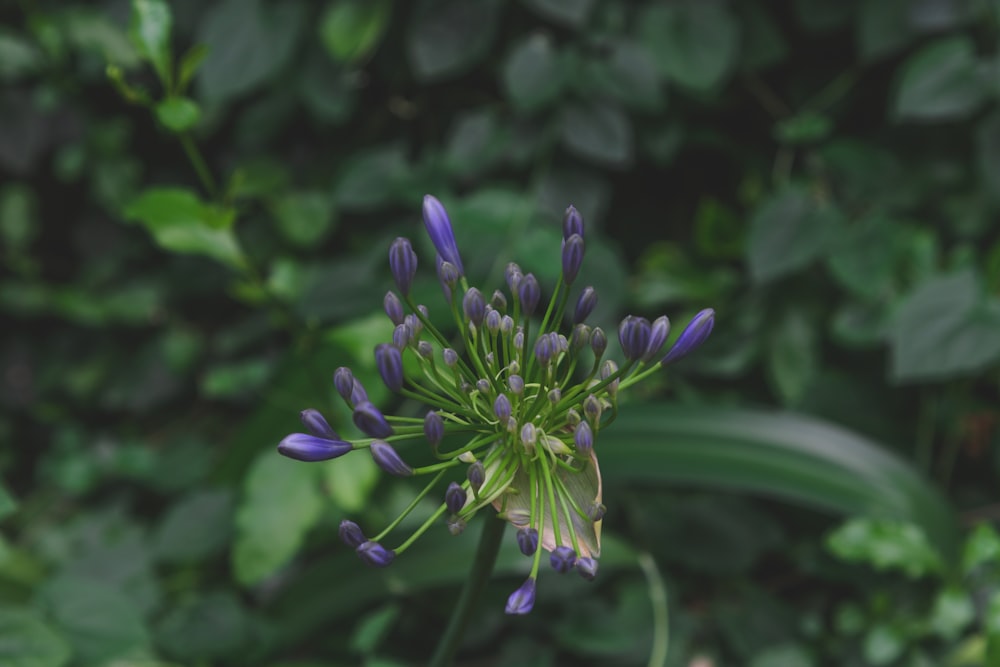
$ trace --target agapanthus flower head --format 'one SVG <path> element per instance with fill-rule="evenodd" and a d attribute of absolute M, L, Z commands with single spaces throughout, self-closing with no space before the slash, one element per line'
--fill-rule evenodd
<path fill-rule="evenodd" d="M 618 328 L 621 355 L 609 350 L 605 331 L 585 323 L 598 301 L 595 289 L 586 286 L 573 303 L 569 286 L 580 277 L 584 245 L 584 219 L 573 206 L 563 218 L 562 273 L 542 303 L 542 287 L 535 275 L 512 263 L 505 270 L 506 291 L 483 291 L 466 278 L 450 219 L 441 202 L 430 196 L 424 199 L 423 219 L 437 255 L 435 261 L 453 324 L 443 330 L 425 305 L 415 303 L 410 292 L 418 261 L 409 240 L 399 238 L 390 246 L 389 263 L 398 291 L 387 293 L 382 306 L 395 327 L 390 341 L 374 341 L 375 368 L 388 388 L 410 401 L 423 401 L 429 408 L 424 419 L 383 414 L 350 370 L 342 367 L 334 373 L 334 388 L 351 408 L 354 425 L 365 435 L 352 441 L 342 440 L 319 411 L 307 410 L 301 414 L 307 433 L 292 433 L 278 444 L 281 454 L 305 461 L 322 461 L 367 448 L 378 467 L 390 476 L 433 476 L 419 497 L 439 499 L 437 510 L 423 523 L 402 520 L 427 504 L 414 501 L 373 540 L 351 521 L 341 523 L 340 536 L 366 563 L 383 568 L 407 550 L 420 534 L 438 525 L 456 536 L 481 512 L 513 525 L 519 549 L 531 560 L 531 576 L 508 598 L 507 613 L 526 614 L 534 605 L 537 578 L 545 552 L 557 573 L 576 569 L 587 580 L 596 576 L 605 510 L 597 437 L 618 415 L 618 393 L 699 347 L 714 325 L 714 311 L 707 309 L 696 315 L 661 359 L 669 330 L 669 320 L 628 316 Z M 383 538 L 419 524 L 394 550 L 381 545 Z M 606 356 L 626 359 L 621 367 Z"/>

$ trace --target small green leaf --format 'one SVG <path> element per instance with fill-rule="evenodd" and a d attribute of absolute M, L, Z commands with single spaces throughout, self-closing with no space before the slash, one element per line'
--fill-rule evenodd
<path fill-rule="evenodd" d="M 262 389 L 269 378 L 273 369 L 273 360 L 266 358 L 256 358 L 214 366 L 206 372 L 200 383 L 201 392 L 208 398 L 236 398 L 258 392 Z"/>
<path fill-rule="evenodd" d="M 768 339 L 768 369 L 770 377 L 784 405 L 794 405 L 802 398 L 818 370 L 818 340 L 815 326 L 801 310 L 789 310 L 781 320 L 777 322 Z"/>
<path fill-rule="evenodd" d="M 380 470 L 370 456 L 350 456 L 339 459 L 335 465 L 323 466 L 321 474 L 326 490 L 332 501 L 348 514 L 357 514 L 366 508 L 380 476 Z"/>
<path fill-rule="evenodd" d="M 317 191 L 299 191 L 284 194 L 274 202 L 273 209 L 280 230 L 288 241 L 300 247 L 309 247 L 315 245 L 332 229 L 335 219 L 333 203 L 329 194 Z"/>
<path fill-rule="evenodd" d="M 871 627 L 865 637 L 863 645 L 864 656 L 867 664 L 873 667 L 879 667 L 890 664 L 902 655 L 906 647 L 907 641 L 900 629 L 883 623 Z"/>
<path fill-rule="evenodd" d="M 832 206 L 822 204 L 802 187 L 790 187 L 764 200 L 751 219 L 747 250 L 751 277 L 758 283 L 765 283 L 804 267 L 824 252 L 840 227 L 840 215 Z"/>
<path fill-rule="evenodd" d="M 978 524 L 967 539 L 964 547 L 962 561 L 962 569 L 964 573 L 969 574 L 979 567 L 987 564 L 1000 565 L 1000 535 L 990 523 L 984 522 Z"/>
<path fill-rule="evenodd" d="M 258 456 L 246 478 L 244 498 L 237 512 L 237 536 L 232 556 L 236 579 L 244 585 L 257 584 L 281 567 L 297 552 L 307 533 L 320 517 L 323 503 L 317 484 L 318 467 L 284 458 L 269 448 Z"/>
<path fill-rule="evenodd" d="M 164 86 L 169 89 L 171 81 L 171 54 L 170 41 L 172 26 L 172 16 L 169 4 L 163 0 L 132 0 L 132 15 L 130 29 L 130 37 L 135 47 L 153 66 Z"/>
<path fill-rule="evenodd" d="M 0 33 L 0 80 L 11 81 L 19 77 L 35 72 L 42 62 L 42 54 L 33 44 L 11 31 L 3 30 Z"/>
<path fill-rule="evenodd" d="M 335 187 L 335 196 L 338 204 L 345 209 L 367 211 L 395 200 L 413 173 L 404 150 L 395 144 L 371 148 L 347 157 L 344 162 L 344 167 Z"/>
<path fill-rule="evenodd" d="M 853 518 L 827 536 L 826 545 L 834 555 L 846 561 L 866 563 L 879 570 L 900 570 L 913 579 L 941 571 L 943 563 L 939 554 L 928 541 L 923 531 L 914 524 L 893 520 L 869 518 Z"/>
<path fill-rule="evenodd" d="M 151 188 L 144 191 L 127 206 L 123 214 L 126 219 L 141 222 L 152 234 L 157 243 L 166 250 L 186 254 L 203 254 L 234 268 L 242 268 L 246 260 L 231 227 L 235 217 L 235 210 L 228 208 L 219 208 L 202 202 L 192 191 L 179 188 Z"/>
<path fill-rule="evenodd" d="M 156 104 L 155 109 L 157 119 L 169 130 L 176 133 L 183 133 L 193 128 L 199 121 L 201 114 L 200 108 L 193 100 L 183 97 L 169 97 Z"/>
<path fill-rule="evenodd" d="M 320 23 L 319 30 L 322 43 L 333 58 L 346 63 L 353 63 L 367 59 L 374 50 L 388 26 L 392 8 L 391 2 L 384 0 L 336 0 L 328 4 Z"/>
<path fill-rule="evenodd" d="M 928 121 L 940 121 L 966 118 L 979 108 L 986 98 L 988 87 L 979 72 L 974 45 L 969 36 L 953 36 L 939 39 L 925 46 L 906 61 L 902 66 L 894 107 L 895 117 L 905 120 Z"/>
<path fill-rule="evenodd" d="M 958 587 L 948 587 L 941 590 L 936 597 L 929 621 L 930 628 L 943 639 L 949 642 L 955 642 L 975 619 L 976 613 L 969 591 Z"/>
<path fill-rule="evenodd" d="M 633 155 L 633 134 L 631 122 L 626 114 L 616 105 L 594 102 L 589 104 L 578 103 L 570 105 L 566 108 L 562 125 L 562 140 L 569 149 L 581 157 L 604 165 L 616 167 L 625 167 L 631 162 Z"/>
<path fill-rule="evenodd" d="M 831 119 L 825 115 L 807 111 L 778 122 L 775 128 L 775 136 L 782 143 L 793 145 L 799 145 L 819 142 L 827 138 L 833 128 Z"/>
<path fill-rule="evenodd" d="M 178 65 L 178 79 L 176 88 L 179 94 L 183 94 L 198 71 L 209 53 L 209 49 L 207 45 L 203 44 L 197 44 L 193 46 L 182 56 Z"/>
<path fill-rule="evenodd" d="M 531 111 L 544 107 L 559 96 L 565 80 L 565 71 L 549 37 L 540 33 L 535 33 L 516 44 L 508 56 L 502 68 L 502 81 L 513 106 L 523 111 Z"/>
<path fill-rule="evenodd" d="M 500 14 L 505 4 L 499 0 L 478 0 L 472 3 L 465 0 L 425 0 L 417 4 L 408 27 L 407 44 L 410 62 L 418 77 L 425 80 L 440 79 L 467 71 L 489 53 L 495 36 Z"/>
<path fill-rule="evenodd" d="M 158 527 L 153 538 L 153 545 L 157 558 L 164 562 L 193 562 L 210 556 L 225 547 L 232 531 L 233 515 L 232 494 L 227 491 L 202 490 L 189 495 L 172 506 Z"/>
<path fill-rule="evenodd" d="M 1 608 L 0 613 L 0 663 L 7 667 L 62 667 L 70 660 L 71 650 L 64 639 L 31 611 L 13 608 Z"/>
<path fill-rule="evenodd" d="M 663 74 L 681 86 L 701 92 L 711 91 L 721 84 L 736 63 L 739 50 L 739 24 L 725 4 L 711 0 L 686 1 L 667 4 L 650 4 L 641 14 L 639 21 L 639 39 L 653 57 Z"/>

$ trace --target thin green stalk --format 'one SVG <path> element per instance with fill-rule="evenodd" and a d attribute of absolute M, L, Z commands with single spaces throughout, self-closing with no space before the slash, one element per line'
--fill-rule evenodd
<path fill-rule="evenodd" d="M 205 189 L 212 199 L 218 198 L 218 189 L 209 169 L 196 146 L 188 133 L 179 134 L 179 139 L 182 146 Z"/>
<path fill-rule="evenodd" d="M 447 627 L 429 663 L 429 667 L 447 667 L 452 664 L 454 656 L 460 644 L 472 612 L 483 588 L 492 573 L 506 525 L 505 521 L 494 519 L 488 519 L 482 531 L 478 548 L 470 571 L 457 604 L 454 608 Z"/>

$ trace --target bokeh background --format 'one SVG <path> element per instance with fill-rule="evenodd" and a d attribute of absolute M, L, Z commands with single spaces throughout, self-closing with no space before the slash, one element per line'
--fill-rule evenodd
<path fill-rule="evenodd" d="M 336 366 L 350 365 L 382 407 L 416 415 L 378 383 L 371 349 L 392 331 L 380 303 L 392 283 L 385 258 L 395 235 L 412 237 L 424 264 L 414 291 L 433 308 L 441 299 L 419 217 L 422 195 L 433 192 L 449 208 L 471 281 L 489 294 L 513 259 L 551 288 L 557 278 L 561 212 L 572 202 L 587 219 L 587 254 L 580 283 L 596 285 L 601 301 L 594 320 L 611 333 L 624 315 L 671 316 L 676 328 L 704 306 L 717 309 L 714 337 L 697 354 L 622 398 L 622 414 L 597 443 L 606 485 L 605 553 L 597 582 L 543 573 L 536 610 L 524 619 L 503 616 L 503 603 L 527 571 L 511 534 L 458 659 L 463 666 L 668 665 L 672 667 L 987 666 L 1000 664 L 1000 520 L 997 362 L 1000 357 L 1000 49 L 1000 5 L 989 0 L 328 0 L 121 0 L 0 2 L 0 521 L 0 662 L 4 667 L 391 666 L 424 664 L 445 624 L 476 545 L 475 526 L 456 539 L 436 529 L 386 571 L 369 570 L 335 538 L 342 517 L 378 526 L 409 501 L 414 488 L 383 476 L 364 455 L 311 466 L 279 458 L 274 444 L 298 427 L 298 410 L 316 406 L 347 434 L 351 423 L 329 380 Z"/>

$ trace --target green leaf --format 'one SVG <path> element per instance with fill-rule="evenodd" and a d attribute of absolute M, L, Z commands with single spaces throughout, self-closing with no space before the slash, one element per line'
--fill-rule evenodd
<path fill-rule="evenodd" d="M 816 143 L 826 139 L 830 134 L 833 128 L 831 119 L 825 115 L 806 111 L 780 121 L 775 125 L 775 136 L 780 142 L 793 145 Z"/>
<path fill-rule="evenodd" d="M 566 108 L 561 127 L 561 138 L 567 148 L 581 157 L 603 165 L 622 168 L 631 162 L 633 155 L 633 133 L 631 123 L 628 117 L 618 106 L 607 103 L 574 103 Z"/>
<path fill-rule="evenodd" d="M 371 210 L 396 200 L 405 185 L 411 177 L 412 169 L 408 162 L 405 151 L 396 144 L 368 149 L 346 158 L 345 165 L 335 188 L 335 198 L 340 206 L 347 210 L 364 211 Z"/>
<path fill-rule="evenodd" d="M 408 27 L 407 46 L 410 62 L 418 78 L 425 80 L 438 80 L 465 72 L 482 59 L 490 52 L 504 4 L 499 0 L 479 0 L 475 2 L 464 0 L 423 0 L 416 7 Z"/>
<path fill-rule="evenodd" d="M 964 547 L 962 561 L 962 569 L 965 574 L 970 574 L 976 569 L 987 564 L 1000 564 L 1000 535 L 992 525 L 986 522 L 982 522 L 977 525 L 967 539 Z"/>
<path fill-rule="evenodd" d="M 802 310 L 789 310 L 776 324 L 768 339 L 768 370 L 771 379 L 784 405 L 794 405 L 803 397 L 819 368 L 818 357 L 819 355 L 817 333 L 814 325 Z"/>
<path fill-rule="evenodd" d="M 61 667 L 69 661 L 71 654 L 70 648 L 62 637 L 30 611 L 14 608 L 0 608 L 0 663 L 7 667 Z"/>
<path fill-rule="evenodd" d="M 228 208 L 219 208 L 203 202 L 190 190 L 164 187 L 146 189 L 125 208 L 124 215 L 126 219 L 141 222 L 152 234 L 156 242 L 166 250 L 186 254 L 203 254 L 234 268 L 242 268 L 245 262 L 244 255 L 230 226 L 235 219 L 235 210 Z"/>
<path fill-rule="evenodd" d="M 335 210 L 331 198 L 328 194 L 317 191 L 299 191 L 285 193 L 273 202 L 273 212 L 279 224 L 279 229 L 288 241 L 298 246 L 306 248 L 311 247 L 319 242 L 332 230 L 335 220 Z"/>
<path fill-rule="evenodd" d="M 523 111 L 531 111 L 544 107 L 556 99 L 562 90 L 566 78 L 563 64 L 555 50 L 549 37 L 541 33 L 534 33 L 516 44 L 506 59 L 501 71 L 502 80 L 513 107 Z"/>
<path fill-rule="evenodd" d="M 876 667 L 888 665 L 898 659 L 906 649 L 907 639 L 899 628 L 881 623 L 870 628 L 864 639 L 863 650 L 866 664 Z"/>
<path fill-rule="evenodd" d="M 164 562 L 193 562 L 209 557 L 225 547 L 232 531 L 233 517 L 233 501 L 231 492 L 218 490 L 201 490 L 186 496 L 172 506 L 158 527 L 153 537 L 153 548 L 158 559 Z"/>
<path fill-rule="evenodd" d="M 328 5 L 320 21 L 319 31 L 322 43 L 333 58 L 342 62 L 351 63 L 367 59 L 374 50 L 388 26 L 391 16 L 392 4 L 386 0 L 336 0 Z"/>
<path fill-rule="evenodd" d="M 193 46 L 182 56 L 178 65 L 178 79 L 176 88 L 178 94 L 183 94 L 191 82 L 209 53 L 209 47 L 203 44 L 197 44 Z"/>
<path fill-rule="evenodd" d="M 866 563 L 878 570 L 900 570 L 913 579 L 942 571 L 942 563 L 940 555 L 929 542 L 923 531 L 912 523 L 895 520 L 866 518 L 853 518 L 828 535 L 826 542 L 828 549 L 839 558 L 846 561 Z"/>
<path fill-rule="evenodd" d="M 953 644 L 976 618 L 976 610 L 970 597 L 969 591 L 959 587 L 953 586 L 942 589 L 936 597 L 929 621 L 930 628 L 938 635 L 945 640 Z"/>
<path fill-rule="evenodd" d="M 762 493 L 802 505 L 846 515 L 887 517 L 917 524 L 941 552 L 953 558 L 956 548 L 956 523 L 951 510 L 938 491 L 922 478 L 910 465 L 874 443 L 843 428 L 813 418 L 792 414 L 749 410 L 666 405 L 634 406 L 624 407 L 614 427 L 602 432 L 597 445 L 609 501 L 615 484 L 695 484 Z"/>
<path fill-rule="evenodd" d="M 198 77 L 200 96 L 207 104 L 223 102 L 253 90 L 279 73 L 292 56 L 304 24 L 304 6 L 295 2 L 263 6 L 260 0 L 224 0 L 210 5 L 198 30 L 198 41 L 211 46 Z"/>
<path fill-rule="evenodd" d="M 35 72 L 40 66 L 42 62 L 41 52 L 30 42 L 11 31 L 6 30 L 0 30 L 0 80 L 11 81 L 28 74 Z"/>
<path fill-rule="evenodd" d="M 116 587 L 109 586 L 106 582 L 74 576 L 63 576 L 48 581 L 41 590 L 39 600 L 53 621 L 72 646 L 75 658 L 82 664 L 94 665 L 103 664 L 115 658 L 149 650 L 149 637 L 139 609 Z"/>
<path fill-rule="evenodd" d="M 240 654 L 246 655 L 248 645 L 254 644 L 248 617 L 236 596 L 231 592 L 208 593 L 203 597 L 188 600 L 167 613 L 157 628 L 157 643 L 162 646 L 165 653 L 187 664 L 205 663 Z"/>
<path fill-rule="evenodd" d="M 681 86 L 701 92 L 711 91 L 723 83 L 726 77 L 736 63 L 739 50 L 739 24 L 726 5 L 712 0 L 687 0 L 664 5 L 650 3 L 639 17 L 639 39 L 653 57 L 662 73 Z"/>
<path fill-rule="evenodd" d="M 130 37 L 134 46 L 151 63 L 164 86 L 169 89 L 172 77 L 170 40 L 172 27 L 172 16 L 169 4 L 163 0 L 132 0 L 132 12 L 130 28 Z"/>
<path fill-rule="evenodd" d="M 525 0 L 525 4 L 533 9 L 539 14 L 568 27 L 575 28 L 582 26 L 586 21 L 594 5 L 594 0 Z"/>
<path fill-rule="evenodd" d="M 663 82 L 655 62 L 647 50 L 640 45 L 629 41 L 620 41 L 607 46 L 606 57 L 588 62 L 590 77 L 576 77 L 576 87 L 586 95 L 592 95 L 597 91 L 602 91 L 627 107 L 641 111 L 659 111 L 666 105 Z"/>
<path fill-rule="evenodd" d="M 903 120 L 930 121 L 955 120 L 965 118 L 977 110 L 986 99 L 988 87 L 980 74 L 972 40 L 966 36 L 953 36 L 938 39 L 922 48 L 902 65 L 894 107 L 896 117 Z"/>
<path fill-rule="evenodd" d="M 900 238 L 908 230 L 899 222 L 877 213 L 855 222 L 844 230 L 835 250 L 826 255 L 826 263 L 830 272 L 840 285 L 862 299 L 871 301 L 888 294 L 893 290 L 894 271 L 897 263 L 897 257 L 902 242 Z"/>
<path fill-rule="evenodd" d="M 907 296 L 898 307 L 890 335 L 892 377 L 899 381 L 937 380 L 976 372 L 1000 358 L 1000 300 L 985 299 L 979 278 L 971 269 L 952 274 L 937 276 L 923 283 Z"/>
<path fill-rule="evenodd" d="M 155 109 L 157 119 L 169 130 L 176 133 L 183 133 L 193 128 L 199 121 L 201 114 L 200 108 L 193 100 L 183 97 L 169 97 L 156 104 Z"/>
<path fill-rule="evenodd" d="M 323 503 L 317 484 L 318 467 L 283 458 L 270 448 L 258 456 L 247 476 L 245 484 L 245 495 L 236 515 L 237 537 L 232 557 L 236 580 L 245 585 L 252 585 L 260 582 L 286 563 L 300 547 L 307 533 L 319 519 Z"/>
<path fill-rule="evenodd" d="M 326 491 L 335 504 L 349 514 L 357 514 L 363 511 L 372 499 L 372 494 L 380 477 L 380 470 L 370 456 L 352 456 L 339 459 L 335 465 L 323 466 L 321 474 Z"/>
<path fill-rule="evenodd" d="M 840 214 L 832 207 L 820 203 L 807 191 L 800 187 L 789 187 L 765 200 L 755 212 L 750 222 L 750 231 L 747 245 L 748 261 L 751 276 L 755 282 L 765 283 L 802 268 L 823 253 L 834 238 L 840 226 Z"/>

